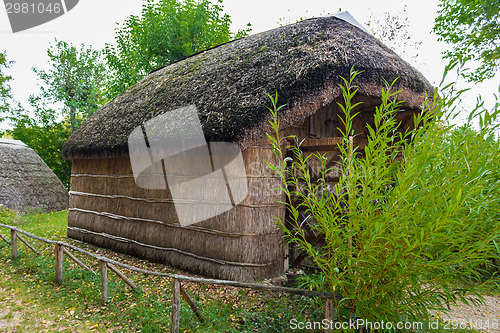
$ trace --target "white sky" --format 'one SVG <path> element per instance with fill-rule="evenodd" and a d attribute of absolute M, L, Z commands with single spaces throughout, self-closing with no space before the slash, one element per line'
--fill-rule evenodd
<path fill-rule="evenodd" d="M 38 92 L 36 76 L 32 71 L 31 67 L 44 68 L 48 67 L 46 51 L 49 45 L 55 38 L 78 45 L 84 43 L 98 49 L 104 48 L 105 43 L 114 43 L 114 30 L 117 22 L 122 23 L 129 14 L 140 14 L 142 0 L 81 0 L 77 6 L 65 15 L 45 24 L 26 31 L 12 34 L 6 11 L 0 5 L 0 50 L 6 50 L 8 58 L 16 62 L 8 72 L 14 79 L 11 83 L 14 98 L 27 107 L 28 96 Z M 437 42 L 437 36 L 430 34 L 438 7 L 438 0 L 422 0 L 418 1 L 400 0 L 375 1 L 367 0 L 338 0 L 334 1 L 318 0 L 254 0 L 250 1 L 232 0 L 223 0 L 225 11 L 231 16 L 233 23 L 233 31 L 244 28 L 249 21 L 253 27 L 252 33 L 262 32 L 279 26 L 279 21 L 282 17 L 287 22 L 294 22 L 301 17 L 320 16 L 329 13 L 337 13 L 339 9 L 348 11 L 363 25 L 371 16 L 380 17 L 385 12 L 400 16 L 407 15 L 409 20 L 409 33 L 423 43 L 418 50 L 418 62 L 414 65 L 435 85 L 439 84 L 446 62 L 441 59 L 441 51 L 447 46 Z M 492 93 L 498 92 L 500 73 L 496 77 L 483 84 L 474 86 L 474 90 L 467 96 L 466 105 L 473 105 L 477 94 L 481 93 L 489 104 L 493 103 Z M 404 58 L 411 63 L 412 59 Z M 402 12 L 406 6 L 406 13 Z"/>

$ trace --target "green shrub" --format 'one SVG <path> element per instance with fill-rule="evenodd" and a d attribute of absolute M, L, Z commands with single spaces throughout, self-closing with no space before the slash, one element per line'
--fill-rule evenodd
<path fill-rule="evenodd" d="M 382 103 L 374 115 L 374 127 L 367 125 L 369 135 L 366 147 L 354 147 L 352 124 L 357 115 L 353 113 L 353 99 L 358 89 L 352 82 L 360 72 L 352 72 L 350 79 L 344 79 L 343 92 L 344 103 L 339 104 L 343 111 L 342 142 L 339 146 L 341 177 L 334 187 L 326 184 L 326 176 L 331 169 L 326 167 L 326 156 L 319 154 L 303 155 L 297 137 L 280 138 L 277 97 L 271 97 L 274 134 L 267 136 L 272 140 L 275 152 L 281 164 L 277 166 L 269 164 L 282 179 L 291 221 L 278 220 L 287 241 L 295 243 L 312 258 L 320 273 L 314 281 L 316 288 L 343 295 L 343 300 L 335 303 L 336 313 L 350 313 L 351 317 L 374 321 L 393 321 L 428 320 L 430 309 L 446 311 L 445 304 L 460 301 L 471 302 L 467 294 L 479 296 L 482 284 L 466 284 L 472 276 L 480 277 L 490 259 L 498 255 L 500 205 L 498 195 L 500 189 L 498 178 L 499 145 L 490 128 L 483 128 L 478 132 L 446 125 L 444 112 L 445 100 L 438 100 L 437 93 L 432 102 L 425 103 L 425 111 L 414 117 L 415 129 L 401 129 L 395 117 L 401 105 L 390 86 L 382 92 Z M 325 240 L 322 246 L 311 243 L 305 235 L 304 224 Z M 314 158 L 322 165 L 319 180 L 313 180 L 309 166 Z M 296 144 L 286 148 L 293 152 L 293 159 L 285 156 L 284 139 L 294 139 Z M 310 217 L 304 222 L 300 217 L 299 210 L 305 211 Z"/>

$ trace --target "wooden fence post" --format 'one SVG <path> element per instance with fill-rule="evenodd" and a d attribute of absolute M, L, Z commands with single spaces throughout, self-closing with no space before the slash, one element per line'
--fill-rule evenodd
<path fill-rule="evenodd" d="M 334 304 L 333 299 L 325 299 L 325 318 L 328 322 L 328 324 L 324 331 L 326 333 L 333 333 L 333 327 L 331 324 L 333 323 L 334 313 Z"/>
<path fill-rule="evenodd" d="M 62 284 L 63 278 L 63 265 L 64 261 L 63 246 L 59 245 L 60 244 L 55 244 L 55 249 L 56 263 L 55 267 L 56 281 L 58 284 Z"/>
<path fill-rule="evenodd" d="M 177 279 L 173 278 L 173 302 L 172 306 L 171 325 L 171 333 L 179 333 L 180 308 L 180 281 Z"/>
<path fill-rule="evenodd" d="M 17 251 L 17 233 L 16 231 L 11 229 L 11 238 L 12 254 L 12 258 L 13 260 L 17 259 L 18 256 Z"/>
<path fill-rule="evenodd" d="M 106 305 L 108 302 L 108 287 L 107 268 L 107 264 L 104 260 L 100 260 L 99 264 L 100 264 L 101 283 L 102 291 L 102 305 Z"/>

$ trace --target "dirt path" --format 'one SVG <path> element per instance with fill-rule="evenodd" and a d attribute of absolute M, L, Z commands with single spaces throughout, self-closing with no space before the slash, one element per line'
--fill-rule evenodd
<path fill-rule="evenodd" d="M 486 304 L 478 306 L 469 306 L 464 304 L 457 306 L 452 306 L 448 315 L 440 313 L 435 313 L 435 316 L 445 320 L 449 322 L 448 328 L 460 327 L 463 328 L 470 328 L 471 327 L 478 330 L 495 333 L 500 332 L 500 297 L 484 296 Z"/>
<path fill-rule="evenodd" d="M 16 282 L 11 271 L 13 268 L 3 264 L 0 276 L 0 333 L 21 332 L 94 332 L 96 328 L 89 323 L 79 320 L 74 315 L 71 309 L 63 309 L 56 304 L 50 304 L 42 301 L 40 297 L 28 289 L 20 288 Z M 41 283 L 38 280 L 33 283 Z"/>
<path fill-rule="evenodd" d="M 4 288 L 0 288 L 0 332 L 4 332 L 14 328 L 21 323 L 21 312 L 16 310 L 16 309 L 22 302 L 14 299 Z"/>

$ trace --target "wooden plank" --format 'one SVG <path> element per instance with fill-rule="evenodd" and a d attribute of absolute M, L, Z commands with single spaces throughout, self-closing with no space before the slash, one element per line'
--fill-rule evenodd
<path fill-rule="evenodd" d="M 306 138 L 301 142 L 300 147 L 302 151 L 316 151 L 318 150 L 323 151 L 327 151 L 334 150 L 338 149 L 338 144 L 342 144 L 342 138 Z"/>
<path fill-rule="evenodd" d="M 55 247 L 56 264 L 55 266 L 56 282 L 61 285 L 63 278 L 63 267 L 64 259 L 63 248 L 60 244 L 56 244 Z"/>
<path fill-rule="evenodd" d="M 300 147 L 301 151 L 306 152 L 314 152 L 318 151 L 321 152 L 332 151 L 339 152 L 338 145 L 342 143 L 343 137 L 336 137 L 334 138 L 306 138 L 301 141 L 299 139 Z M 362 153 L 364 148 L 367 144 L 366 139 L 360 138 L 355 138 L 351 140 L 354 142 L 354 147 L 357 147 L 356 151 L 359 153 Z M 289 144 L 295 146 L 295 142 L 289 142 Z"/>
<path fill-rule="evenodd" d="M 203 316 L 202 316 L 201 312 L 194 302 L 187 293 L 181 283 L 180 286 L 180 290 L 181 294 L 192 310 L 196 315 L 202 324 L 203 322 L 204 324 L 205 320 Z"/>
<path fill-rule="evenodd" d="M 331 299 L 335 298 L 340 301 L 343 297 L 341 294 L 335 294 L 324 292 L 313 291 L 302 289 L 298 289 L 294 288 L 259 284 L 253 283 L 249 283 L 226 280 L 209 279 L 205 278 L 191 277 L 175 274 L 169 274 L 169 276 L 175 279 L 182 281 L 186 281 L 198 283 L 205 283 L 218 285 L 231 286 L 239 288 L 248 288 L 256 290 L 278 292 L 283 292 L 298 295 L 312 297 L 319 297 Z"/>
<path fill-rule="evenodd" d="M 78 259 L 65 248 L 63 246 L 63 252 L 71 259 L 76 263 L 87 271 L 93 273 L 94 275 L 98 275 L 95 272 L 82 262 Z"/>
<path fill-rule="evenodd" d="M 11 229 L 11 240 L 12 252 L 12 256 L 13 260 L 16 260 L 18 256 L 17 249 L 17 233 L 16 231 Z"/>
<path fill-rule="evenodd" d="M 12 231 L 13 230 L 19 233 L 38 240 L 48 244 L 54 244 L 58 243 L 57 241 L 53 241 L 33 234 L 20 229 L 9 225 L 7 225 L 0 223 L 0 227 L 7 228 L 11 230 Z M 61 243 L 63 242 L 58 242 Z"/>
<path fill-rule="evenodd" d="M 108 285 L 107 268 L 108 264 L 105 261 L 101 260 L 99 261 L 100 267 L 101 279 L 102 297 L 101 301 L 102 305 L 106 305 L 108 302 Z"/>
<path fill-rule="evenodd" d="M 1 234 L 0 233 L 0 238 L 6 242 L 6 243 L 10 245 L 11 244 L 7 239 L 6 237 Z"/>
<path fill-rule="evenodd" d="M 171 323 L 171 333 L 179 333 L 180 308 L 180 282 L 179 280 L 174 278 L 173 281 L 173 302 L 172 306 Z"/>
<path fill-rule="evenodd" d="M 134 290 L 138 288 L 136 284 L 131 280 L 129 279 L 120 271 L 114 266 L 113 265 L 108 263 L 108 267 L 115 273 L 123 280 L 125 281 L 127 285 L 128 285 Z"/>
<path fill-rule="evenodd" d="M 22 242 L 30 249 L 35 253 L 39 255 L 40 255 L 39 251 L 38 251 L 33 247 L 25 240 L 24 239 L 19 233 L 17 236 L 18 239 Z"/>

